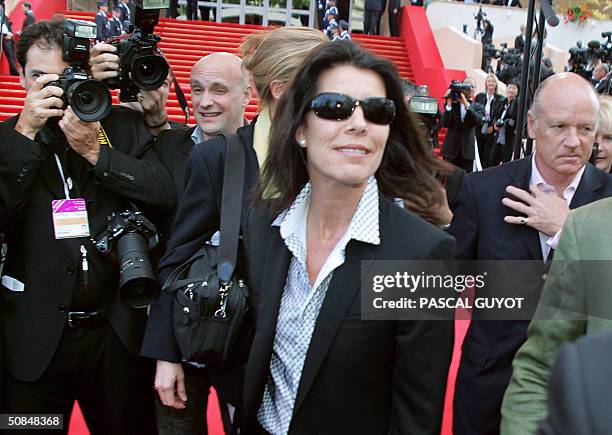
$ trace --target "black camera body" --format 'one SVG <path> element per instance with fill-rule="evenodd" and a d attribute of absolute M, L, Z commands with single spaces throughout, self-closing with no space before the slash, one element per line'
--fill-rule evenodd
<path fill-rule="evenodd" d="M 91 41 L 96 35 L 96 25 L 86 21 L 65 19 L 64 24 L 62 54 L 63 60 L 71 65 L 61 73 L 59 79 L 48 83 L 44 86 L 57 86 L 63 90 L 62 101 L 65 109 L 69 104 L 77 116 L 82 120 L 88 122 L 98 121 L 105 118 L 109 114 L 112 104 L 111 94 L 108 88 L 104 83 L 92 79 L 88 73 Z"/>
<path fill-rule="evenodd" d="M 515 120 L 513 119 L 500 119 L 495 122 L 494 126 L 498 128 L 511 128 L 515 126 Z"/>
<path fill-rule="evenodd" d="M 460 94 L 464 93 L 471 90 L 471 86 L 468 84 L 466 84 L 456 80 L 453 80 L 449 86 L 450 92 L 449 97 L 454 101 L 458 101 L 460 98 Z"/>
<path fill-rule="evenodd" d="M 125 102 L 132 102 L 137 101 L 137 93 L 141 90 L 154 90 L 162 86 L 169 73 L 169 65 L 157 46 L 161 39 L 158 35 L 153 34 L 153 30 L 159 19 L 159 9 L 147 10 L 137 5 L 135 12 L 135 26 L 130 35 L 111 38 L 108 42 L 116 48 L 116 53 L 119 57 L 119 73 L 118 77 L 105 80 L 110 89 L 120 89 L 120 101 Z"/>
<path fill-rule="evenodd" d="M 96 248 L 105 255 L 115 252 L 119 263 L 119 276 L 120 298 L 124 303 L 133 308 L 144 308 L 155 302 L 159 297 L 161 290 L 147 252 L 156 247 L 159 241 L 159 236 L 155 225 L 139 212 L 128 209 L 120 213 L 112 213 L 108 218 L 107 228 L 94 241 Z"/>

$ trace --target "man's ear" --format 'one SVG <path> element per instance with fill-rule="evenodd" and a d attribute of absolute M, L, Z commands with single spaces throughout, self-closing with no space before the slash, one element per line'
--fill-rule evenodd
<path fill-rule="evenodd" d="M 244 88 L 242 102 L 242 108 L 246 108 L 249 102 L 251 101 L 253 92 L 250 83 Z"/>
<path fill-rule="evenodd" d="M 536 122 L 535 117 L 532 111 L 533 110 L 529 110 L 527 114 L 527 129 L 529 138 L 534 139 L 535 139 L 535 131 L 536 127 L 535 124 Z"/>
<path fill-rule="evenodd" d="M 270 88 L 272 96 L 275 100 L 279 100 L 281 96 L 285 89 L 285 82 L 280 80 L 273 80 L 270 84 Z"/>

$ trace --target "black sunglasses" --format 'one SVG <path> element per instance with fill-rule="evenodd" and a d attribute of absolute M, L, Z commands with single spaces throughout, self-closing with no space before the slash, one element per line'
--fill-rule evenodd
<path fill-rule="evenodd" d="M 395 105 L 393 101 L 387 98 L 381 97 L 373 97 L 360 100 L 344 94 L 338 93 L 328 92 L 317 95 L 310 103 L 310 109 L 319 117 L 323 119 L 334 120 L 344 120 L 350 118 L 354 112 L 357 106 L 361 106 L 366 120 L 373 123 L 383 125 L 388 125 L 394 120 L 395 114 Z"/>

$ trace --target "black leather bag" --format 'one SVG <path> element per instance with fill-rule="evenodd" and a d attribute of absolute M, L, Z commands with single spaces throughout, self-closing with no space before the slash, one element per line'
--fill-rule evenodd
<path fill-rule="evenodd" d="M 248 287 L 235 274 L 243 199 L 245 163 L 244 149 L 235 135 L 228 137 L 224 135 L 226 143 L 226 157 L 224 173 L 220 226 L 220 243 L 218 247 L 207 242 L 185 262 L 172 272 L 164 285 L 164 291 L 174 293 L 172 318 L 175 338 L 184 361 L 203 363 L 210 367 L 226 367 L 230 362 L 237 338 L 248 311 Z"/>

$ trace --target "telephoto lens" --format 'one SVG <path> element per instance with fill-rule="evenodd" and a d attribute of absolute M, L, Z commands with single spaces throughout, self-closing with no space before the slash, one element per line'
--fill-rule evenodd
<path fill-rule="evenodd" d="M 120 298 L 122 302 L 133 308 L 144 308 L 152 304 L 159 298 L 161 291 L 161 286 L 157 280 L 152 266 L 148 258 L 148 244 L 146 239 L 142 235 L 137 232 L 128 232 L 118 239 L 116 251 L 119 259 L 120 275 Z"/>

